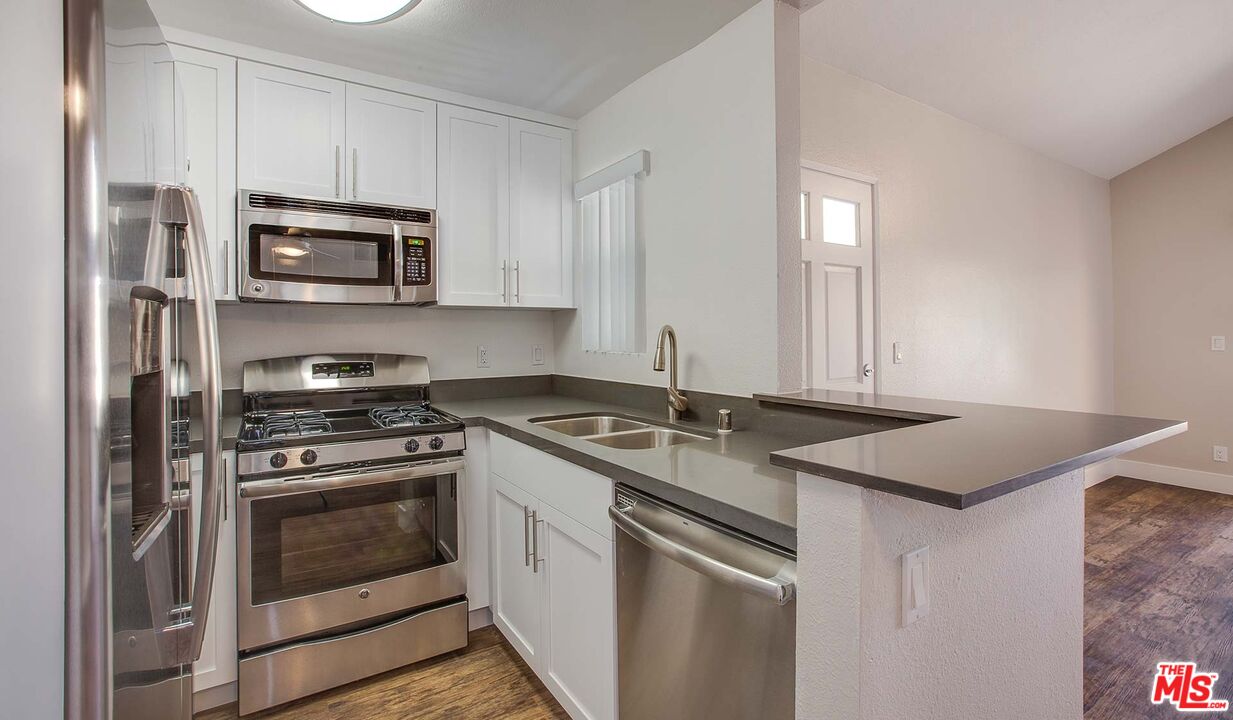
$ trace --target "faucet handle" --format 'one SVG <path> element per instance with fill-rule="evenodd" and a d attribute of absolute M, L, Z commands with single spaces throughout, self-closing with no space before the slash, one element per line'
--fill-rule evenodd
<path fill-rule="evenodd" d="M 732 413 L 730 409 L 720 409 L 718 413 L 718 433 L 730 433 L 733 431 L 732 422 Z"/>

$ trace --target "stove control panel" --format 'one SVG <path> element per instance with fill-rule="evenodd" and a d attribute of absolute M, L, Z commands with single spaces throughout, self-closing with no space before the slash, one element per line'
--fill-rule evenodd
<path fill-rule="evenodd" d="M 332 379 L 365 378 L 374 377 L 374 362 L 362 361 L 364 362 L 344 362 L 312 363 L 312 376 L 313 380 Z"/>
<path fill-rule="evenodd" d="M 454 431 L 432 436 L 422 435 L 415 437 L 406 436 L 317 445 L 310 448 L 289 448 L 284 451 L 259 450 L 240 452 L 237 458 L 237 471 L 240 476 L 250 475 L 259 476 L 276 472 L 283 474 L 310 469 L 314 472 L 336 465 L 387 460 L 394 462 L 408 454 L 420 456 L 464 451 L 466 446 L 464 431 Z"/>

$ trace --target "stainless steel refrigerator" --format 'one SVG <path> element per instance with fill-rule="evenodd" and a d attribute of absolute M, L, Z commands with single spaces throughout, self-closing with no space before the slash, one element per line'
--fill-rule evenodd
<path fill-rule="evenodd" d="M 201 652 L 211 593 L 222 499 L 219 475 L 221 405 L 217 329 L 210 267 L 197 199 L 192 190 L 175 184 L 174 64 L 156 18 L 144 0 L 65 0 L 66 166 L 67 526 L 66 717 L 75 720 L 187 720 L 192 714 L 192 664 Z M 200 498 L 192 496 L 187 468 L 190 433 L 202 437 L 203 473 Z M 190 418 L 189 387 L 195 383 L 201 390 L 200 417 Z"/>

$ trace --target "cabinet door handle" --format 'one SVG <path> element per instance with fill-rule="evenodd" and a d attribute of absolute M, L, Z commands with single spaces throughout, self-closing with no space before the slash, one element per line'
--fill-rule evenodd
<path fill-rule="evenodd" d="M 221 456 L 222 464 L 222 471 L 223 475 L 222 480 L 223 487 L 222 500 L 223 522 L 228 521 L 228 500 L 229 494 L 228 478 L 229 474 L 228 467 L 228 459 L 226 455 Z"/>
<path fill-rule="evenodd" d="M 230 272 L 229 249 L 229 241 L 223 240 L 221 248 L 221 256 L 220 269 L 223 281 L 221 294 L 226 297 L 230 292 Z"/>
<path fill-rule="evenodd" d="M 516 260 L 514 263 L 514 285 L 513 300 L 515 304 L 520 303 L 520 263 Z"/>
<path fill-rule="evenodd" d="M 532 556 L 530 535 L 531 533 L 531 526 L 530 522 L 533 517 L 533 513 L 528 507 L 524 505 L 524 551 L 525 563 L 527 567 L 531 567 L 531 556 Z"/>
<path fill-rule="evenodd" d="M 538 525 L 544 521 L 537 518 L 537 511 L 531 510 L 531 517 L 532 521 L 531 526 L 532 552 L 533 557 L 532 566 L 533 573 L 538 573 L 538 568 L 542 560 L 539 554 L 539 545 L 538 538 L 539 536 Z"/>
<path fill-rule="evenodd" d="M 507 286 L 508 282 L 507 261 L 502 260 L 501 265 L 501 300 L 504 305 L 507 299 Z"/>
<path fill-rule="evenodd" d="M 352 166 L 352 185 L 353 199 L 358 201 L 358 164 L 359 160 L 358 151 L 358 147 L 353 148 Z"/>
<path fill-rule="evenodd" d="M 336 198 L 341 198 L 341 146 L 336 144 L 334 157 L 335 171 L 335 194 Z"/>

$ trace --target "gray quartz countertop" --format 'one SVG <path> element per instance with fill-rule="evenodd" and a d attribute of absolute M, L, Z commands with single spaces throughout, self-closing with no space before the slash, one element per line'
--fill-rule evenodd
<path fill-rule="evenodd" d="M 434 402 L 434 406 L 465 420 L 470 425 L 479 425 L 650 494 L 698 514 L 789 549 L 796 548 L 796 488 L 794 472 L 770 465 L 770 453 L 801 444 L 797 441 L 750 430 L 740 430 L 708 440 L 661 448 L 634 450 L 609 448 L 537 426 L 528 420 L 540 417 L 600 412 L 667 423 L 665 419 L 647 411 L 555 395 L 538 395 L 489 399 Z M 673 423 L 680 428 L 711 432 L 715 428 L 693 423 Z"/>
<path fill-rule="evenodd" d="M 954 508 L 966 508 L 1078 468 L 1101 461 L 1185 431 L 1188 423 L 1170 420 L 1050 410 L 811 389 L 795 393 L 753 396 L 758 402 L 878 415 L 920 421 L 917 425 L 772 452 L 770 460 L 774 465 Z"/>

